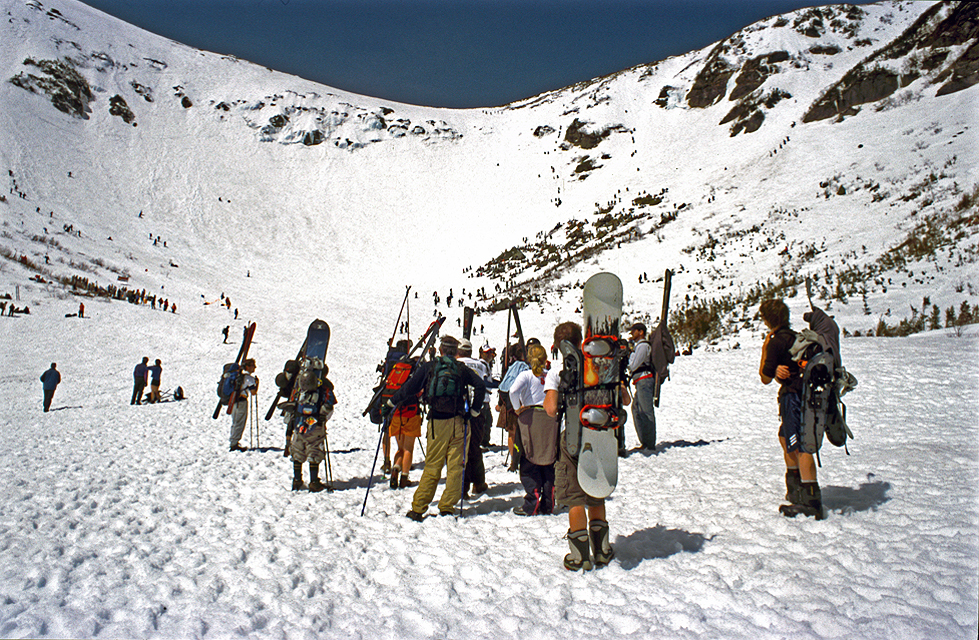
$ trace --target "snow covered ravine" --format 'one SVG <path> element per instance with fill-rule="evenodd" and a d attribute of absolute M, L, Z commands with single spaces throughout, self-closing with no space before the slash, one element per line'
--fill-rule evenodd
<path fill-rule="evenodd" d="M 0 486 L 0 637 L 254 638 L 975 638 L 977 627 L 979 524 L 978 336 L 934 332 L 904 339 L 846 339 L 843 360 L 860 384 L 846 399 L 853 433 L 849 455 L 826 444 L 820 476 L 828 519 L 784 519 L 776 509 L 784 492 L 774 390 L 757 380 L 759 345 L 677 358 L 658 413 L 660 449 L 655 456 L 636 453 L 621 461 L 620 483 L 608 506 L 616 559 L 604 569 L 583 574 L 565 571 L 567 515 L 521 518 L 511 513 L 521 491 L 498 446 L 486 454 L 490 492 L 465 506 L 460 518 L 405 519 L 412 492 L 375 484 L 360 517 L 377 440 L 376 428 L 359 415 L 371 390 L 374 358 L 356 345 L 381 329 L 342 308 L 320 314 L 335 330 L 330 362 L 341 405 L 329 426 L 335 493 L 290 492 L 291 464 L 283 458 L 281 422 L 262 422 L 261 450 L 228 453 L 228 416 L 211 421 L 219 363 L 233 358 L 238 344 L 221 345 L 219 330 L 232 319 L 213 307 L 185 305 L 177 316 L 121 303 L 87 305 L 89 319 L 64 318 L 77 303 L 44 298 L 28 317 L 0 318 Z M 299 343 L 307 318 L 278 318 L 271 312 L 256 319 L 261 413 L 272 400 L 272 378 Z M 164 360 L 164 389 L 183 386 L 187 401 L 130 407 L 130 370 L 143 354 Z M 39 375 L 54 360 L 65 377 L 49 414 L 42 414 Z M 548 338 L 545 321 L 531 317 L 528 330 Z"/>

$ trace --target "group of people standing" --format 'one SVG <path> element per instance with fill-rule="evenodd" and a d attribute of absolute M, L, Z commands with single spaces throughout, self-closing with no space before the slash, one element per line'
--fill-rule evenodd
<path fill-rule="evenodd" d="M 149 358 L 144 356 L 141 361 L 135 367 L 133 372 L 134 382 L 131 405 L 141 405 L 144 400 L 148 403 L 155 403 L 160 401 L 160 391 L 162 372 L 162 364 L 160 359 L 156 359 L 153 365 L 149 365 Z M 148 385 L 150 390 L 144 399 L 144 391 Z"/>

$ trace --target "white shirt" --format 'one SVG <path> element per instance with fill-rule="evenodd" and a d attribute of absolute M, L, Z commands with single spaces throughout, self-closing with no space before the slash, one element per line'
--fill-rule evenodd
<path fill-rule="evenodd" d="M 509 397 L 515 411 L 519 411 L 522 407 L 535 406 L 542 406 L 544 401 L 545 393 L 545 376 L 535 376 L 532 371 L 527 370 L 520 373 L 510 387 Z"/>

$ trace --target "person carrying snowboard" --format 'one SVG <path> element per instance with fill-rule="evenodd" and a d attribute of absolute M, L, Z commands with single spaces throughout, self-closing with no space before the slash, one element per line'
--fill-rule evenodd
<path fill-rule="evenodd" d="M 56 368 L 56 363 L 51 363 L 51 367 L 39 376 L 42 383 L 43 395 L 43 411 L 48 413 L 56 389 L 61 380 L 61 376 L 59 372 Z"/>
<path fill-rule="evenodd" d="M 259 379 L 255 376 L 256 364 L 254 358 L 248 358 L 242 367 L 241 376 L 241 381 L 237 398 L 234 398 L 234 405 L 232 409 L 232 421 L 229 451 L 245 451 L 239 444 L 248 420 L 248 396 L 257 394 Z"/>
<path fill-rule="evenodd" d="M 759 371 L 762 383 L 767 385 L 776 379 L 779 384 L 778 398 L 780 422 L 778 435 L 786 464 L 785 480 L 789 505 L 779 509 L 783 514 L 792 517 L 800 514 L 814 517 L 818 520 L 823 519 L 821 493 L 817 480 L 815 460 L 813 454 L 802 452 L 801 398 L 802 386 L 801 371 L 789 354 L 797 336 L 789 327 L 789 309 L 783 301 L 774 299 L 761 302 L 759 314 L 769 331 L 764 340 Z"/>
<path fill-rule="evenodd" d="M 337 402 L 333 384 L 327 377 L 329 368 L 320 360 L 323 369 L 302 365 L 293 384 L 299 389 L 295 402 L 293 417 L 294 425 L 290 445 L 290 449 L 293 465 L 293 476 L 292 491 L 304 489 L 302 466 L 308 460 L 310 479 L 309 484 L 305 486 L 310 492 L 320 492 L 326 487 L 319 477 L 319 466 L 326 458 L 326 424 L 332 416 Z"/>
<path fill-rule="evenodd" d="M 427 454 L 423 473 L 413 497 L 412 506 L 405 516 L 418 522 L 422 521 L 441 479 L 442 468 L 447 465 L 446 484 L 438 503 L 440 515 L 453 515 L 462 493 L 468 434 L 467 421 L 478 416 L 485 396 L 485 385 L 479 376 L 463 364 L 456 362 L 460 342 L 452 336 L 445 336 L 441 339 L 438 358 L 422 363 L 407 381 L 385 405 L 387 413 L 404 402 L 410 401 L 424 390 L 426 401 L 429 405 L 427 439 Z M 467 403 L 467 387 L 473 390 L 471 405 Z"/>
<path fill-rule="evenodd" d="M 595 566 L 604 566 L 612 560 L 614 552 L 610 544 L 609 529 L 604 499 L 592 497 L 584 492 L 578 481 L 578 460 L 567 448 L 567 428 L 561 434 L 558 460 L 555 465 L 554 504 L 569 506 L 569 529 L 567 535 L 571 552 L 564 557 L 564 567 L 570 570 L 588 570 Z M 557 418 L 561 406 L 560 389 L 562 368 L 553 365 L 545 379 L 545 396 L 543 406 L 549 416 Z M 582 331 L 579 324 L 572 322 L 565 322 L 555 327 L 553 344 L 558 345 L 565 341 L 577 346 L 582 345 Z M 630 402 L 627 390 L 620 389 L 623 406 Z"/>

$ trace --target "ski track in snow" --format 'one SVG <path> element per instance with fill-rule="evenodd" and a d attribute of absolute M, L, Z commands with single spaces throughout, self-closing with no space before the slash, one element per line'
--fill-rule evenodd
<path fill-rule="evenodd" d="M 432 638 L 465 637 L 969 638 L 976 637 L 979 541 L 979 429 L 977 423 L 977 335 L 954 338 L 941 331 L 908 339 L 845 339 L 844 362 L 860 383 L 846 399 L 854 436 L 849 455 L 826 444 L 820 478 L 828 519 L 782 519 L 776 510 L 784 491 L 774 388 L 761 385 L 757 375 L 758 346 L 677 359 L 658 414 L 660 451 L 653 456 L 635 452 L 620 463 L 620 484 L 607 505 L 617 557 L 609 567 L 582 575 L 564 571 L 566 515 L 522 519 L 510 513 L 522 493 L 517 475 L 508 472 L 499 446 L 485 455 L 491 489 L 455 518 L 428 517 L 421 525 L 405 518 L 413 490 L 391 491 L 379 477 L 360 516 L 377 440 L 376 428 L 359 416 L 373 382 L 372 363 L 343 343 L 353 324 L 334 323 L 331 365 L 342 405 L 329 425 L 335 493 L 290 492 L 291 464 L 281 455 L 281 422 L 261 422 L 262 450 L 233 455 L 227 451 L 228 416 L 213 422 L 215 361 L 233 358 L 238 344 L 218 345 L 190 339 L 202 325 L 214 337 L 224 320 L 191 308 L 176 318 L 122 304 L 90 305 L 95 319 L 65 320 L 62 303 L 41 306 L 31 317 L 0 320 L 0 366 L 2 515 L 0 519 L 0 637 L 93 637 Z M 164 390 L 182 384 L 188 400 L 141 407 L 128 406 L 130 371 L 151 335 L 164 359 Z M 264 384 L 260 392 L 260 415 L 267 409 L 280 352 L 290 356 L 300 338 L 260 318 L 255 350 Z M 57 352 L 64 379 L 49 415 L 42 414 L 39 376 Z M 420 478 L 420 449 L 411 479 Z M 627 444 L 637 444 L 630 424 Z"/>

